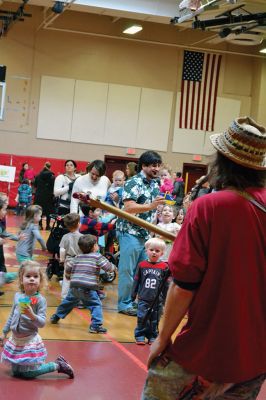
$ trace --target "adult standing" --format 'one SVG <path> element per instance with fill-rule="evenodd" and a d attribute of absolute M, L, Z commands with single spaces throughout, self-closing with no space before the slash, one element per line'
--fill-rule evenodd
<path fill-rule="evenodd" d="M 51 163 L 47 161 L 44 165 L 44 167 L 40 173 L 36 177 L 34 183 L 36 190 L 35 196 L 34 203 L 42 207 L 43 212 L 42 216 L 46 216 L 46 230 L 50 230 L 50 214 L 54 212 L 54 199 L 53 192 L 55 176 L 51 169 Z M 40 222 L 40 228 L 43 229 L 42 220 Z"/>
<path fill-rule="evenodd" d="M 132 177 L 137 174 L 137 166 L 138 164 L 134 162 L 129 162 L 126 166 L 125 175 L 127 180 L 128 179 Z"/>
<path fill-rule="evenodd" d="M 87 166 L 88 173 L 76 179 L 75 184 L 74 182 L 72 193 L 79 192 L 87 193 L 104 201 L 106 197 L 109 186 L 110 187 L 111 183 L 108 177 L 104 175 L 106 171 L 106 166 L 104 162 L 100 160 L 94 160 Z M 76 213 L 78 212 L 80 200 L 72 197 L 71 199 L 70 210 L 71 213 L 75 212 Z"/>
<path fill-rule="evenodd" d="M 65 173 L 59 175 L 55 178 L 54 187 L 54 195 L 57 200 L 58 206 L 57 213 L 60 215 L 65 215 L 70 212 L 70 208 L 71 198 L 73 186 L 75 181 L 80 175 L 75 173 L 77 166 L 76 162 L 73 160 L 66 160 L 64 164 L 65 168 Z"/>
<path fill-rule="evenodd" d="M 22 165 L 22 167 L 19 173 L 19 178 L 18 176 L 19 183 L 22 183 L 24 179 L 24 176 L 25 172 L 29 169 L 29 165 L 28 162 L 24 162 Z"/>
<path fill-rule="evenodd" d="M 176 175 L 176 177 L 174 183 L 174 188 L 172 192 L 172 193 L 175 197 L 176 205 L 181 206 L 183 202 L 184 194 L 184 183 L 181 172 L 177 172 Z"/>
<path fill-rule="evenodd" d="M 208 175 L 205 175 L 196 180 L 196 184 L 191 190 L 191 200 L 193 201 L 197 198 L 205 195 L 210 193 L 212 190 L 212 189 L 208 180 L 209 179 Z"/>
<path fill-rule="evenodd" d="M 122 197 L 124 204 L 124 211 L 134 214 L 148 222 L 152 222 L 157 206 L 166 202 L 159 195 L 159 186 L 157 179 L 162 160 L 160 155 L 153 151 L 147 151 L 140 156 L 138 167 L 138 174 L 126 181 Z M 147 230 L 132 223 L 126 220 L 120 219 L 116 223 L 117 237 L 119 241 L 120 251 L 118 289 L 118 312 L 131 316 L 136 316 L 136 310 L 133 306 L 131 295 L 134 276 L 138 263 L 146 258 L 145 248 L 144 246 L 145 242 L 150 236 Z"/>
<path fill-rule="evenodd" d="M 169 264 L 173 277 L 166 301 L 164 321 L 158 338 L 151 348 L 149 363 L 150 369 L 143 395 L 144 400 L 153 399 L 168 400 L 200 398 L 205 399 L 243 399 L 248 400 L 255 399 L 266 376 L 266 300 L 265 296 L 266 278 L 265 247 L 266 229 L 265 205 L 266 201 L 266 129 L 247 117 L 243 117 L 234 121 L 226 132 L 210 136 L 212 143 L 217 150 L 216 158 L 210 169 L 210 182 L 217 191 L 196 200 L 189 209 L 169 259 Z M 171 337 L 188 310 L 188 321 L 172 344 Z M 228 228 L 223 224 L 228 221 Z"/>
<path fill-rule="evenodd" d="M 35 177 L 35 173 L 32 166 L 28 166 L 28 167 L 25 172 L 24 175 L 24 179 L 27 179 L 28 180 L 30 185 L 33 183 Z"/>

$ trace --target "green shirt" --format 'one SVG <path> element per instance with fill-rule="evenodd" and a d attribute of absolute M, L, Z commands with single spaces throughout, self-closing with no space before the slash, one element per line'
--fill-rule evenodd
<path fill-rule="evenodd" d="M 139 204 L 149 204 L 160 194 L 158 182 L 155 179 L 149 180 L 146 177 L 143 171 L 129 179 L 125 184 L 122 196 L 122 201 L 128 200 L 132 200 Z M 119 218 L 116 224 L 116 228 L 118 231 L 125 232 L 143 239 L 147 240 L 150 236 L 149 231 L 124 219 Z M 154 218 L 154 216 L 156 209 L 139 214 L 136 214 L 136 216 L 146 221 L 151 223 Z"/>

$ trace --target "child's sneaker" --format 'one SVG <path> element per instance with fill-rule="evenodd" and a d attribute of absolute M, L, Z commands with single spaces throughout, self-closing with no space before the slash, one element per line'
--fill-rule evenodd
<path fill-rule="evenodd" d="M 60 319 L 56 314 L 53 314 L 50 318 L 50 322 L 53 324 L 57 324 Z"/>
<path fill-rule="evenodd" d="M 151 344 L 155 342 L 154 341 L 157 339 L 155 338 L 149 338 L 148 343 L 149 345 L 153 345 Z"/>
<path fill-rule="evenodd" d="M 89 333 L 93 333 L 96 334 L 100 333 L 102 334 L 107 333 L 107 329 L 105 328 L 101 325 L 97 326 L 90 326 L 89 329 Z"/>
<path fill-rule="evenodd" d="M 59 361 L 63 361 L 67 363 L 68 363 L 66 359 L 61 355 L 60 355 L 56 358 L 55 363 L 57 363 Z"/>
<path fill-rule="evenodd" d="M 97 292 L 100 299 L 101 300 L 105 299 L 107 297 L 106 293 L 102 290 L 98 290 Z"/>
<path fill-rule="evenodd" d="M 55 361 L 55 362 L 58 366 L 58 373 L 63 373 L 69 376 L 70 379 L 73 379 L 74 377 L 74 371 L 70 364 L 65 360 L 63 356 L 59 356 Z"/>
<path fill-rule="evenodd" d="M 146 343 L 144 339 L 140 338 L 135 338 L 136 340 L 135 344 L 136 343 L 138 345 L 145 345 Z"/>

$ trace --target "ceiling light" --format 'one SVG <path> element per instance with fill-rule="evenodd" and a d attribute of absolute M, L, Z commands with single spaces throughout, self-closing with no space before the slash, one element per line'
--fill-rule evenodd
<path fill-rule="evenodd" d="M 264 48 L 260 50 L 260 53 L 266 54 L 266 48 Z"/>
<path fill-rule="evenodd" d="M 130 27 L 126 28 L 123 32 L 123 33 L 132 35 L 135 34 L 143 29 L 141 25 L 131 25 Z"/>

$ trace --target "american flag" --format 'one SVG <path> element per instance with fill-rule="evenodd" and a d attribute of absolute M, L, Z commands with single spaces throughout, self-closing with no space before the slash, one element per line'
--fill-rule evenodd
<path fill-rule="evenodd" d="M 221 55 L 198 52 L 190 51 L 185 51 L 184 56 L 180 105 L 179 128 L 188 129 L 210 131 L 214 131 L 214 125 L 218 83 L 221 61 Z"/>

